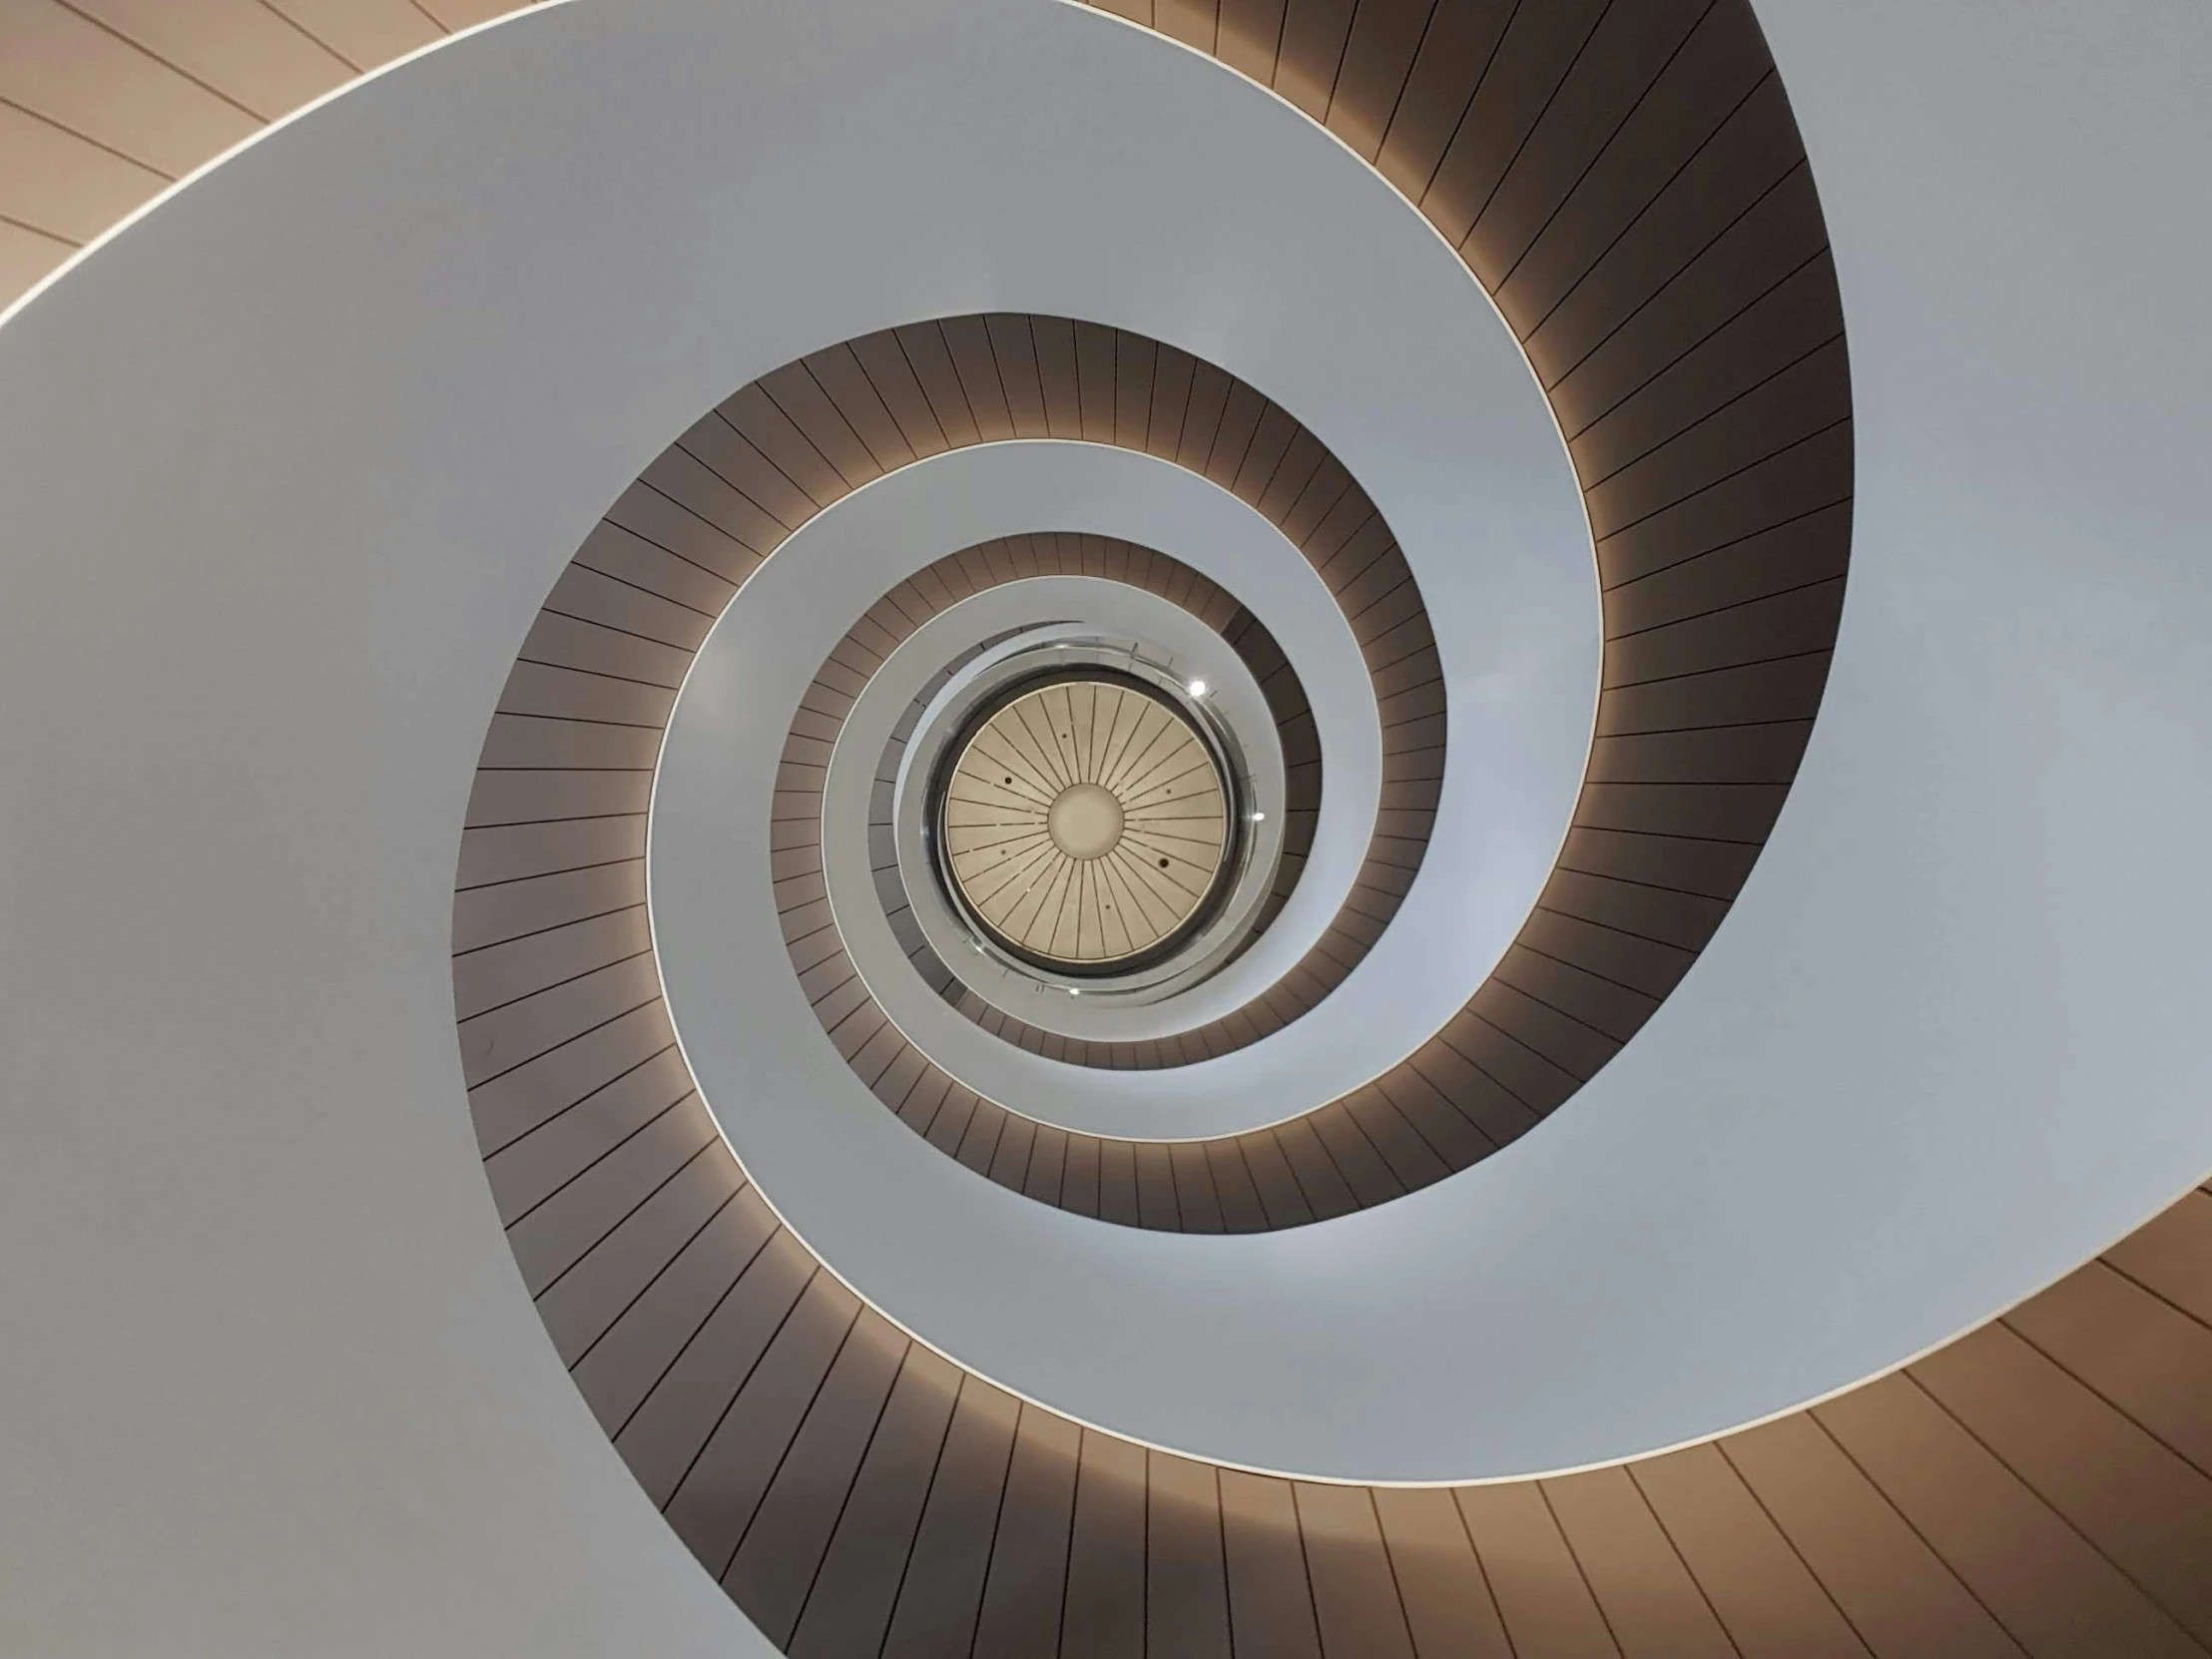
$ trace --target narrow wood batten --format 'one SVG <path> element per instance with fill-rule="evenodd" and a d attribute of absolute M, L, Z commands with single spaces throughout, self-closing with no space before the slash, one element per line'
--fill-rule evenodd
<path fill-rule="evenodd" d="M 535 4 L 538 0 L 0 0 L 0 309 L 161 191 L 268 125 L 360 76 L 456 31 Z"/>

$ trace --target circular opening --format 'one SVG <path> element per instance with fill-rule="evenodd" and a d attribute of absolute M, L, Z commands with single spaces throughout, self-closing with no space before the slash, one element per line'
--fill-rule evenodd
<path fill-rule="evenodd" d="M 1052 801 L 1046 815 L 1046 832 L 1056 848 L 1066 856 L 1081 862 L 1108 856 L 1122 840 L 1126 819 L 1122 803 L 1112 790 L 1100 784 L 1082 781 L 1063 790 Z"/>
<path fill-rule="evenodd" d="M 1230 866 L 1235 825 L 1233 792 L 1217 751 L 1191 715 L 1142 682 L 1097 670 L 1022 684 L 980 712 L 956 746 L 941 791 L 937 830 L 945 875 L 962 910 L 1004 948 L 1038 966 L 1096 972 L 1158 961 L 1205 921 Z"/>

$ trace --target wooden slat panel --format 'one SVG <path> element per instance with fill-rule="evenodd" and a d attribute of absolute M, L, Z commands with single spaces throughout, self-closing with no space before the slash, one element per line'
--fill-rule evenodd
<path fill-rule="evenodd" d="M 1908 1378 L 1899 1376 L 1868 1384 L 1818 1409 L 1817 1418 L 2019 1641 L 2038 1654 L 2186 1654 L 2200 1651 L 2182 1629 Z"/>
<path fill-rule="evenodd" d="M 1234 1650 L 1239 1659 L 1322 1659 L 1322 1649 L 1292 1486 L 1286 1481 L 1225 1469 L 1219 1473 L 1225 1557 L 1228 1573 Z"/>
<path fill-rule="evenodd" d="M 680 443 L 662 452 L 640 477 L 640 482 L 609 510 L 605 521 L 695 566 L 709 577 L 730 586 L 745 580 L 755 560 L 773 550 L 783 533 L 776 519 L 725 477 L 726 467 L 718 469 Z"/>
<path fill-rule="evenodd" d="M 1517 9 L 1504 33 L 1494 61 L 1458 125 L 1419 207 L 1449 242 L 1457 246 L 1487 206 L 1504 175 L 1606 9 L 1603 0 L 1556 0 L 1555 4 Z"/>
<path fill-rule="evenodd" d="M 759 381 L 745 387 L 717 408 L 723 419 L 818 508 L 841 498 L 852 487 L 817 443 Z"/>
<path fill-rule="evenodd" d="M 1135 1171 L 1137 1202 L 1137 1226 L 1171 1230 L 1182 1228 L 1182 1215 L 1176 1204 L 1174 1170 L 1166 1147 L 1155 1141 L 1126 1142 L 1131 1167 Z"/>
<path fill-rule="evenodd" d="M 1675 1547 L 1627 1472 L 1616 1467 L 1544 1482 L 1544 1494 L 1623 1653 L 1671 1659 L 1725 1659 L 1736 1650 Z"/>
<path fill-rule="evenodd" d="M 1479 992 L 1488 1007 L 1485 1013 L 1468 1012 L 1454 1018 L 1442 1035 L 1455 1050 L 1538 1115 L 1550 1111 L 1570 1095 L 1584 1074 L 1556 1063 L 1530 1043 L 1527 1020 L 1517 1017 L 1528 1012 L 1526 1004 L 1506 1007 L 1494 981 Z"/>
<path fill-rule="evenodd" d="M 687 1339 L 667 1371 L 652 1382 L 644 1397 L 617 1432 L 615 1445 L 651 1500 L 665 1507 L 745 1382 L 821 1274 L 819 1265 L 789 1232 L 779 1232 L 715 1307 L 698 1333 Z M 794 1342 L 813 1342 L 806 1334 L 830 1316 L 833 1289 L 826 1285 L 810 1303 Z"/>
<path fill-rule="evenodd" d="M 503 1226 L 511 1224 L 694 1091 L 689 1071 L 673 1042 L 664 1042 L 648 1056 L 569 1104 L 564 1102 L 552 1117 L 508 1141 L 485 1161 L 485 1173 Z M 662 1040 L 663 1032 L 649 1024 L 635 1028 L 635 1047 Z M 618 1048 L 608 1062 L 617 1065 L 628 1056 Z"/>
<path fill-rule="evenodd" d="M 1397 1068 L 1380 1080 L 1373 1091 L 1390 1104 L 1450 1171 L 1462 1169 L 1495 1151 L 1500 1143 L 1410 1066 Z"/>
<path fill-rule="evenodd" d="M 1299 1118 L 1277 1126 L 1268 1133 L 1281 1150 L 1302 1197 L 1318 1221 L 1359 1208 L 1358 1200 L 1310 1123 Z"/>
<path fill-rule="evenodd" d="M 409 0 L 272 0 L 273 7 L 359 71 L 370 70 L 441 38 L 444 31 Z"/>
<path fill-rule="evenodd" d="M 1319 120 L 1327 115 L 1355 9 L 1353 0 L 1291 0 L 1285 12 L 1273 83 L 1276 91 L 1307 114 Z"/>
<path fill-rule="evenodd" d="M 2212 1330 L 2102 1261 L 2089 1265 L 2005 1317 L 2011 1329 L 2201 1470 L 2212 1474 Z M 2169 1227 L 2172 1211 L 2109 1254 L 2131 1253 L 2142 1236 Z"/>
<path fill-rule="evenodd" d="M 460 1026 L 464 1077 L 471 1088 L 544 1055 L 618 1017 L 659 998 L 658 975 L 650 955 L 639 955 L 473 1018 Z"/>
<path fill-rule="evenodd" d="M 1272 1129 L 1237 1139 L 1237 1152 L 1251 1175 L 1269 1227 L 1299 1225 L 1317 1218 L 1297 1179 L 1280 1138 Z"/>
<path fill-rule="evenodd" d="M 1818 250 L 1825 238 L 1787 103 L 1778 81 L 1769 79 L 1726 120 L 1714 139 L 1668 182 L 1662 193 L 1542 316 L 1522 319 L 1522 342 L 1570 432 L 1587 423 L 1571 376 L 1590 357 L 1593 379 L 1618 388 L 1599 407 L 1609 406 L 1623 389 L 1620 371 L 1598 368 L 1594 354 L 1615 348 L 1633 353 L 1631 341 L 1645 324 L 1632 322 L 1656 304 L 1663 314 L 1648 325 L 1663 335 L 1673 327 L 1666 314 L 1679 306 L 1708 313 L 1707 329 L 1723 321 L 1767 284 L 1761 281 L 1739 297 L 1729 291 L 1724 273 L 1755 248 L 1795 248 L 1769 282 Z M 1678 352 L 1678 347 L 1627 380 L 1632 387 Z M 1809 242 L 1798 239 L 1793 225 L 1810 233 Z M 1681 343 L 1687 345 L 1706 330 L 1699 328 Z"/>
<path fill-rule="evenodd" d="M 1437 0 L 1368 0 L 1355 9 L 1326 117 L 1327 124 L 1362 158 L 1374 162 L 1437 5 Z"/>
<path fill-rule="evenodd" d="M 1284 20 L 1286 0 L 1219 0 L 1217 49 L 1224 62 L 1265 85 L 1272 84 Z"/>
<path fill-rule="evenodd" d="M 1153 8 L 1152 25 L 1169 37 L 1212 53 L 1217 44 L 1218 20 L 1216 0 L 1152 0 Z"/>
<path fill-rule="evenodd" d="M 1392 1075 L 1393 1088 L 1401 1082 L 1407 1091 L 1421 1086 L 1434 1091 L 1498 1146 L 1506 1145 L 1540 1120 L 1541 1113 L 1519 1097 L 1451 1041 L 1439 1037 L 1415 1052 L 1405 1067 L 1402 1078 Z"/>
<path fill-rule="evenodd" d="M 1811 652 L 1773 662 L 1707 671 L 1609 692 L 1601 703 L 1597 724 L 1600 737 L 1705 728 L 1738 721 L 1749 723 L 1764 718 L 1806 718 L 1817 705 L 1827 677 L 1828 652 Z"/>
<path fill-rule="evenodd" d="M 524 0 L 518 5 L 515 0 L 417 0 L 421 7 L 446 28 L 455 31 L 490 21 L 536 4 L 539 0 Z"/>
<path fill-rule="evenodd" d="M 1607 633 L 1624 634 L 1686 620 L 1817 581 L 1843 576 L 1848 558 L 1851 518 L 1848 504 L 1838 504 L 1633 580 L 1617 582 L 1604 595 Z"/>
<path fill-rule="evenodd" d="M 1454 1493 L 1515 1654 L 1542 1654 L 1548 1659 L 1617 1659 L 1619 1652 L 1585 1580 L 1536 1482 L 1460 1488 Z"/>
<path fill-rule="evenodd" d="M 1423 1659 L 1512 1659 L 1512 1652 L 1452 1494 L 1442 1488 L 1375 1488 L 1373 1496 L 1414 1651 Z"/>
<path fill-rule="evenodd" d="M 882 1659 L 965 1659 L 973 1643 L 1020 1407 L 1012 1397 L 970 1377 L 963 1380 L 912 1547 L 893 1618 L 882 1648 Z"/>
<path fill-rule="evenodd" d="M 1574 187 L 1619 132 L 1706 10 L 1709 0 L 1644 0 L 1638 4 L 1606 7 L 1460 247 L 1463 258 L 1491 289 L 1501 285 Z"/>
<path fill-rule="evenodd" d="M 618 1223 L 538 1299 L 539 1314 L 565 1363 L 573 1366 L 720 1211 L 744 1183 L 733 1158 L 723 1146 L 710 1144 L 705 1153 L 694 1158 Z"/>
<path fill-rule="evenodd" d="M 870 1310 L 863 1309 L 791 1440 L 755 1516 L 722 1578 L 725 1586 L 770 1638 L 787 1649 L 902 1366 L 910 1341 Z"/>
<path fill-rule="evenodd" d="M 1412 1659 L 1413 1652 L 1372 1494 L 1363 1487 L 1298 1483 L 1294 1490 L 1313 1599 L 1325 1654 L 1346 1659 Z"/>
<path fill-rule="evenodd" d="M 1519 9 L 1514 0 L 1467 0 L 1438 6 L 1421 41 L 1376 159 L 1380 172 L 1413 203 L 1423 200 L 1451 141 L 1487 76 L 1508 24 Z"/>
<path fill-rule="evenodd" d="M 1709 1445 L 1638 1461 L 1628 1471 L 1744 1659 L 1852 1659 L 1870 1652 L 1805 1564 L 1718 1450 Z"/>
<path fill-rule="evenodd" d="M 643 860 L 626 860 L 582 870 L 560 872 L 456 893 L 453 945 L 457 954 L 478 950 L 535 931 L 643 904 L 645 894 Z"/>
<path fill-rule="evenodd" d="M 1680 54 L 1662 68 L 1656 82 L 1567 196 L 1496 291 L 1501 310 L 1520 332 L 1534 326 L 1596 260 L 1650 208 L 1675 172 L 1692 159 L 1773 68 L 1748 0 L 1723 0 L 1706 12 Z"/>
<path fill-rule="evenodd" d="M 913 461 L 919 453 L 906 438 L 900 424 L 850 345 L 840 345 L 807 358 L 806 367 L 844 423 L 859 437 L 876 469 L 886 472 Z M 918 387 L 912 388 L 913 397 L 919 401 Z M 910 371 L 905 380 L 911 385 Z"/>
<path fill-rule="evenodd" d="M 644 769 L 488 769 L 478 772 L 464 823 L 470 828 L 643 815 L 649 805 L 652 775 Z"/>
<path fill-rule="evenodd" d="M 662 477 L 662 485 L 714 519 L 755 552 L 765 551 L 780 535 L 805 523 L 818 508 L 815 501 L 719 409 L 703 417 L 679 439 L 674 449 L 727 488 L 715 491 L 694 470 L 678 467 Z M 678 485 L 686 478 L 693 480 L 690 494 Z M 719 561 L 706 559 L 711 568 L 724 569 Z M 676 456 L 663 457 L 674 465 Z"/>
<path fill-rule="evenodd" d="M 1579 827 L 1569 832 L 1560 860 L 1562 869 L 1614 878 L 1621 881 L 1726 899 L 1742 886 L 1758 850 L 1752 843 L 1735 843 Z"/>
<path fill-rule="evenodd" d="M 0 97 L 172 178 L 180 177 L 259 130 L 259 118 L 54 0 L 19 0 L 0 10 Z"/>
<path fill-rule="evenodd" d="M 910 1344 L 805 1606 L 789 1650 L 797 1658 L 878 1652 L 882 1645 L 960 1388 L 960 1371 L 917 1344 Z"/>
<path fill-rule="evenodd" d="M 521 651 L 522 660 L 600 673 L 673 689 L 679 687 L 694 655 L 690 649 L 671 646 L 591 622 L 542 611 Z"/>
<path fill-rule="evenodd" d="M 1595 1074 L 1618 1049 L 1618 1043 L 1600 1031 L 1518 989 L 1501 975 L 1482 986 L 1470 1007 L 1478 1018 L 1528 1052 L 1523 1054 L 1493 1043 L 1484 1053 L 1511 1058 L 1502 1062 L 1523 1069 L 1505 1074 L 1524 1098 L 1535 1100 L 1549 1079 L 1533 1081 L 1528 1089 L 1521 1089 L 1521 1078 L 1538 1078 L 1540 1061 L 1573 1078 L 1584 1079 Z"/>
<path fill-rule="evenodd" d="M 1082 405 L 1074 323 L 1066 318 L 1030 316 L 1025 321 L 1044 422 L 1044 436 L 1073 440 L 1082 436 Z M 1000 349 L 1002 378 L 1010 372 L 1003 348 L 1006 340 L 994 329 L 993 346 Z M 1013 338 L 1021 330 L 1009 330 L 1005 338 Z"/>
<path fill-rule="evenodd" d="M 640 1005 L 593 1024 L 568 1042 L 472 1088 L 468 1098 L 481 1149 L 486 1158 L 672 1045 L 675 1038 L 656 988 Z"/>
<path fill-rule="evenodd" d="M 650 931 L 643 905 L 543 930 L 503 944 L 489 946 L 455 958 L 454 980 L 457 1017 L 465 1019 L 637 955 L 651 948 Z"/>
<path fill-rule="evenodd" d="M 507 1227 L 507 1239 L 532 1297 L 540 1296 L 635 1212 L 719 1140 L 713 1121 L 695 1094 L 686 1094 Z"/>
<path fill-rule="evenodd" d="M 1509 949 L 1496 972 L 1502 984 L 1618 1041 L 1625 1042 L 1658 1005 L 1656 997 L 1607 979 L 1556 957 L 1539 954 L 1517 944 Z"/>
<path fill-rule="evenodd" d="M 56 243 L 79 244 L 90 241 L 158 192 L 168 182 L 162 174 L 126 159 L 70 131 L 10 105 L 0 104 L 0 217 L 37 230 Z"/>
<path fill-rule="evenodd" d="M 627 577 L 593 568 L 579 560 L 566 567 L 545 606 L 546 612 L 579 618 L 690 652 L 696 650 L 714 620 L 712 612 L 644 588 Z"/>
<path fill-rule="evenodd" d="M 1025 1191 L 1028 1169 L 1039 1126 L 1032 1120 L 1007 1113 L 988 1169 L 984 1173 L 994 1182 L 1015 1191 Z"/>
<path fill-rule="evenodd" d="M 1832 258 L 1825 254 L 1815 257 L 1671 362 L 1667 367 L 1571 434 L 1570 451 L 1582 477 L 1607 478 L 1677 435 L 1837 340 L 1841 334 Z"/>
<path fill-rule="evenodd" d="M 1216 1467 L 1157 1451 L 1149 1454 L 1145 1589 L 1148 1653 L 1172 1653 L 1192 1659 L 1232 1659 L 1227 1571 L 1223 1549 L 1223 1520 Z"/>
<path fill-rule="evenodd" d="M 267 122 L 278 118 L 352 78 L 352 67 L 257 0 L 73 0 L 77 9 L 196 81 Z"/>
<path fill-rule="evenodd" d="M 1441 1178 L 1459 1165 L 1451 1164 L 1411 1120 L 1399 1112 L 1385 1093 L 1372 1087 L 1353 1094 L 1340 1103 L 1342 1111 L 1381 1158 L 1391 1176 L 1406 1192 Z"/>
<path fill-rule="evenodd" d="M 745 1276 L 751 1273 L 779 1234 L 779 1224 L 760 1196 L 749 1189 L 738 1192 L 599 1340 L 571 1367 L 573 1380 L 609 1436 L 617 1434 Z M 787 1254 L 799 1248 L 786 1233 L 783 1248 Z"/>
<path fill-rule="evenodd" d="M 792 1442 L 861 1312 L 857 1301 L 824 1274 L 811 1281 L 791 1316 L 775 1332 L 764 1353 L 733 1394 L 724 1382 L 722 1415 L 664 1507 L 670 1523 L 709 1572 L 720 1577 L 737 1551 Z"/>
<path fill-rule="evenodd" d="M 665 727 L 674 696 L 672 689 L 573 670 L 519 661 L 511 672 L 498 707 L 502 713 L 548 716 L 654 728 Z"/>
<path fill-rule="evenodd" d="M 1175 1194 L 1179 1224 L 1183 1232 L 1218 1233 L 1226 1230 L 1222 1199 L 1217 1189 L 1207 1143 L 1174 1143 L 1166 1147 Z"/>
<path fill-rule="evenodd" d="M 1146 1584 L 1147 1454 L 1144 1449 L 1117 1437 L 1086 1430 L 1082 1433 L 1058 1649 L 1062 1659 L 1143 1659 L 1146 1649 Z"/>
<path fill-rule="evenodd" d="M 2212 1192 L 2199 1190 L 2184 1196 L 2179 1202 L 2107 1253 L 2108 1265 L 2197 1320 L 2212 1326 Z"/>
<path fill-rule="evenodd" d="M 17 225 L 0 222 L 0 305 L 9 302 L 59 267 L 75 250 L 71 243 Z"/>
<path fill-rule="evenodd" d="M 1963 1339 L 1915 1366 L 1910 1376 L 1989 1452 L 2058 1513 L 2150 1598 L 2202 1642 L 2212 1636 L 2212 1480 L 1999 1322 Z"/>
<path fill-rule="evenodd" d="M 1595 533 L 1602 541 L 1629 525 L 1641 522 L 1849 417 L 1848 367 L 1839 337 L 1671 435 L 1661 436 L 1672 423 L 1664 409 L 1656 412 L 1651 429 L 1627 432 L 1625 446 L 1635 451 L 1635 458 L 1599 478 L 1588 479 L 1585 495 Z M 1647 450 L 1639 445 L 1656 437 L 1656 446 Z"/>
<path fill-rule="evenodd" d="M 2022 1651 L 1980 1601 L 1809 1413 L 1801 1413 L 1721 1441 L 1724 1454 L 1864 1640 L 1879 1655 L 1920 1652 L 1965 1656 L 2017 1655 Z"/>
<path fill-rule="evenodd" d="M 950 447 L 955 440 L 939 420 L 913 360 L 896 333 L 883 331 L 852 342 L 849 348 L 871 391 L 879 398 L 896 425 L 901 438 L 916 456 L 932 455 Z M 938 368 L 939 375 L 948 371 L 948 363 Z"/>
<path fill-rule="evenodd" d="M 831 400 L 807 361 L 789 364 L 763 377 L 759 385 L 764 394 L 830 466 L 844 489 L 853 489 L 882 475 L 882 470 L 860 433 Z"/>
<path fill-rule="evenodd" d="M 1032 1659 L 1035 1655 L 1058 1652 L 1081 1431 L 1073 1423 L 1025 1405 L 1020 1410 L 972 1651 L 974 1659 Z"/>

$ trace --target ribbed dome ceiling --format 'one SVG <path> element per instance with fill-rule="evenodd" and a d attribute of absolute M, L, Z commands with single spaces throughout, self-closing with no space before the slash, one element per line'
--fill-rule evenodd
<path fill-rule="evenodd" d="M 943 842 L 953 881 L 976 918 L 1016 952 L 1058 964 L 1100 969 L 1146 955 L 1171 941 L 1198 915 L 1225 866 L 1229 848 L 1229 782 L 1190 717 L 1136 684 L 1076 678 L 1022 693 L 982 721 L 960 750 L 944 786 Z"/>

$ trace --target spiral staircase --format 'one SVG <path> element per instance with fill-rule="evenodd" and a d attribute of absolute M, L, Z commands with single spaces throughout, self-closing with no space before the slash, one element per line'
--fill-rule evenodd
<path fill-rule="evenodd" d="M 2212 593 L 2194 484 L 2212 425 L 2202 308 L 2212 24 L 2186 3 L 1756 0 L 0 0 L 0 1651 L 29 1654 L 770 1654 L 845 1659 L 1395 1659 L 2212 1653 L 2212 1125 L 2206 1047 Z"/>

